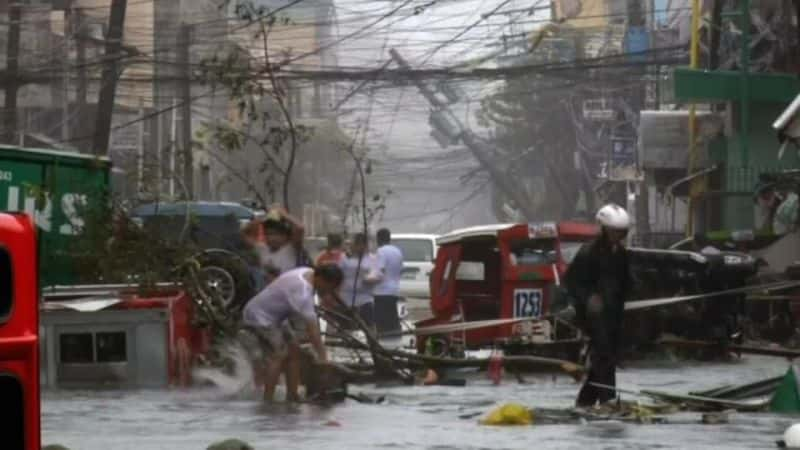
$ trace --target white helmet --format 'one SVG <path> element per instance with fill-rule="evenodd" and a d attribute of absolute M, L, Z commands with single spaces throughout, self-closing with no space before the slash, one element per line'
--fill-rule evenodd
<path fill-rule="evenodd" d="M 608 204 L 599 209 L 596 215 L 596 220 L 604 227 L 619 230 L 627 230 L 630 226 L 630 218 L 625 209 L 616 204 Z"/>

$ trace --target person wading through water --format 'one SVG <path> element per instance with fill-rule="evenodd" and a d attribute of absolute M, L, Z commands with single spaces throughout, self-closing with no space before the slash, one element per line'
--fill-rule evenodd
<path fill-rule="evenodd" d="M 590 366 L 587 377 L 577 397 L 576 405 L 580 407 L 590 407 L 613 400 L 616 396 L 616 391 L 595 386 L 590 383 L 616 386 L 616 368 L 621 335 L 625 301 L 628 297 L 631 285 L 628 255 L 624 243 L 630 224 L 629 214 L 622 208 L 614 203 L 601 207 L 595 218 L 601 227 L 601 233 L 598 238 L 582 247 L 570 265 L 565 276 L 567 290 L 574 303 L 578 321 L 590 338 Z"/>
<path fill-rule="evenodd" d="M 268 212 L 263 224 L 264 238 L 266 245 L 259 246 L 261 268 L 265 276 L 264 285 L 268 285 L 280 275 L 297 268 L 310 266 L 311 263 L 303 247 L 304 227 L 300 220 L 289 214 L 285 208 L 276 205 Z M 288 349 L 290 356 L 286 361 L 284 372 L 287 382 L 288 397 L 296 397 L 301 376 L 300 357 L 300 345 L 308 340 L 305 334 L 305 322 L 298 314 L 289 318 L 288 325 L 293 331 L 294 337 L 288 344 Z"/>
<path fill-rule="evenodd" d="M 299 365 L 300 352 L 291 352 L 290 348 L 296 343 L 296 328 L 289 323 L 292 318 L 298 317 L 303 321 L 308 338 L 314 349 L 319 362 L 327 363 L 327 354 L 321 336 L 316 314 L 314 294 L 325 295 L 336 291 L 343 279 L 341 269 L 334 265 L 323 265 L 315 269 L 301 268 L 291 270 L 280 275 L 263 290 L 247 303 L 243 311 L 243 323 L 245 328 L 255 334 L 266 354 L 266 371 L 264 383 L 264 400 L 272 401 L 280 375 L 285 366 Z M 287 377 L 287 401 L 298 401 L 297 381 Z"/>

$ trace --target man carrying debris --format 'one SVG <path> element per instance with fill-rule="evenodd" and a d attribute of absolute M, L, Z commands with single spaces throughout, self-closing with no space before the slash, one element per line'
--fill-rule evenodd
<path fill-rule="evenodd" d="M 269 211 L 263 225 L 265 236 L 266 246 L 261 249 L 261 264 L 266 269 L 272 267 L 282 273 L 303 265 L 303 244 L 304 228 L 301 222 L 289 214 L 284 208 L 276 207 Z"/>
<path fill-rule="evenodd" d="M 322 340 L 315 310 L 314 293 L 322 295 L 334 292 L 342 282 L 342 272 L 336 265 L 323 265 L 315 269 L 299 268 L 283 273 L 263 290 L 247 303 L 243 311 L 243 324 L 256 335 L 267 353 L 264 397 L 265 401 L 272 401 L 278 380 L 285 365 L 297 364 L 299 367 L 299 361 L 288 360 L 299 358 L 299 354 L 288 351 L 294 339 L 294 332 L 288 321 L 293 317 L 300 317 L 304 321 L 308 337 L 320 361 L 327 362 L 327 354 Z M 295 402 L 298 398 L 298 380 L 290 380 L 287 376 L 287 400 Z"/>
<path fill-rule="evenodd" d="M 575 305 L 578 321 L 591 339 L 590 368 L 584 384 L 579 393 L 576 403 L 578 407 L 590 407 L 599 402 L 604 403 L 614 399 L 617 393 L 613 390 L 597 387 L 593 383 L 614 387 L 616 383 L 615 374 L 623 320 L 624 303 L 630 292 L 630 277 L 628 256 L 624 244 L 630 224 L 629 215 L 623 208 L 615 204 L 609 204 L 599 209 L 596 218 L 601 227 L 601 234 L 596 240 L 583 246 L 570 265 L 565 278 L 566 287 Z"/>

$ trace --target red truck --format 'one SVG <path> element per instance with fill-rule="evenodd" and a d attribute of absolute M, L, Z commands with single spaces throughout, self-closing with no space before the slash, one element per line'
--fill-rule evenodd
<path fill-rule="evenodd" d="M 2 447 L 10 449 L 39 450 L 40 445 L 39 327 L 37 249 L 34 223 L 26 214 L 2 214 L 0 216 L 0 394 L 5 420 Z"/>

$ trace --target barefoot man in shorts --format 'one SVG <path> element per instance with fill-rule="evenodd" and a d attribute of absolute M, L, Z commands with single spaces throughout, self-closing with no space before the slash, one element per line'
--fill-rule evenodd
<path fill-rule="evenodd" d="M 336 265 L 324 265 L 315 269 L 305 268 L 294 269 L 283 273 L 252 299 L 248 302 L 243 311 L 243 325 L 258 337 L 267 354 L 264 396 L 265 401 L 271 401 L 283 367 L 290 356 L 288 349 L 294 335 L 290 322 L 293 317 L 301 318 L 305 325 L 308 337 L 320 362 L 327 363 L 327 354 L 322 340 L 315 310 L 314 294 L 323 295 L 337 290 L 342 280 L 342 271 Z M 298 400 L 297 386 L 287 386 L 287 400 L 292 401 Z"/>

